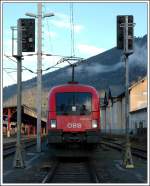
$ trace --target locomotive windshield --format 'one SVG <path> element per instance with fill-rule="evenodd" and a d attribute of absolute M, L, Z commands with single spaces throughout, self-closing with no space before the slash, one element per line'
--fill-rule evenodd
<path fill-rule="evenodd" d="M 89 115 L 91 113 L 92 101 L 92 95 L 90 93 L 76 92 L 66 92 L 64 93 L 57 93 L 56 96 L 56 111 L 57 115 Z"/>

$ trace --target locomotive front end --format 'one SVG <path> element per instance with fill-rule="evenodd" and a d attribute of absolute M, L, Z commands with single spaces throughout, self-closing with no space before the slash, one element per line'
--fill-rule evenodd
<path fill-rule="evenodd" d="M 47 126 L 48 132 L 48 144 L 61 144 L 69 143 L 92 144 L 98 144 L 100 141 L 100 109 L 99 96 L 96 90 L 92 87 L 84 85 L 61 85 L 63 86 L 56 87 L 52 89 L 49 95 L 49 105 Z"/>

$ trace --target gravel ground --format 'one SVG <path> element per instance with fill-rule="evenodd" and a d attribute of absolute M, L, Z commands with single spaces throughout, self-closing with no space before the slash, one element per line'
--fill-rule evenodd
<path fill-rule="evenodd" d="M 120 152 L 113 149 L 110 149 L 106 147 L 102 147 L 97 150 L 93 156 L 93 161 L 94 163 L 101 181 L 101 183 L 118 183 L 120 186 L 120 183 L 146 183 L 147 181 L 147 161 L 139 158 L 133 157 L 134 167 L 134 169 L 124 169 L 121 164 L 122 162 L 122 155 Z M 41 183 L 41 182 L 49 169 L 51 168 L 53 160 L 51 156 L 50 155 L 50 150 L 47 148 L 45 143 L 43 143 L 42 149 L 42 153 L 37 153 L 35 147 L 31 147 L 25 152 L 25 156 L 26 166 L 24 169 L 15 168 L 14 169 L 12 165 L 14 156 L 11 156 L 3 160 L 3 183 Z"/>
<path fill-rule="evenodd" d="M 96 153 L 95 157 L 94 158 L 95 165 L 97 169 L 99 177 L 101 178 L 101 183 L 146 183 L 147 181 L 147 161 L 136 157 L 132 156 L 134 165 L 134 168 L 127 169 L 122 166 L 122 162 L 123 156 L 120 152 L 113 149 L 111 149 L 107 147 L 101 147 Z"/>

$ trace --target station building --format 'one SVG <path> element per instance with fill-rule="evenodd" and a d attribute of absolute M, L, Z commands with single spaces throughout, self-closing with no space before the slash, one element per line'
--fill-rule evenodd
<path fill-rule="evenodd" d="M 147 131 L 147 77 L 144 77 L 144 78 L 133 84 L 129 87 L 129 123 L 130 133 L 135 134 L 145 134 Z M 113 134 L 125 134 L 125 93 L 123 93 L 114 98 L 113 96 L 113 104 L 109 103 L 107 107 L 103 105 L 103 100 L 101 100 L 101 126 L 102 132 Z"/>
<path fill-rule="evenodd" d="M 147 90 L 147 79 L 145 76 L 145 78 L 134 84 L 129 88 L 130 94 L 130 126 L 134 133 L 142 133 L 140 134 L 146 133 L 147 125 L 147 101 L 148 97 Z"/>
<path fill-rule="evenodd" d="M 15 136 L 17 132 L 17 106 L 15 105 L 13 106 L 3 106 L 3 137 L 8 137 Z M 29 138 L 32 134 L 32 136 L 35 136 L 37 131 L 36 130 L 37 116 L 36 112 L 32 109 L 25 105 L 22 105 L 21 108 L 21 116 L 22 120 L 21 127 L 21 134 L 23 135 L 27 135 Z M 46 133 L 46 118 L 41 118 L 41 135 L 45 135 Z"/>

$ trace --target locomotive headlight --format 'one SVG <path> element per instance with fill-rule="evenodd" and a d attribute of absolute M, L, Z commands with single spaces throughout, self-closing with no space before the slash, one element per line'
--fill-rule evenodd
<path fill-rule="evenodd" d="M 98 123 L 97 120 L 92 120 L 92 128 L 97 128 L 98 127 Z"/>
<path fill-rule="evenodd" d="M 51 120 L 50 124 L 51 126 L 51 128 L 56 128 L 56 120 Z"/>

